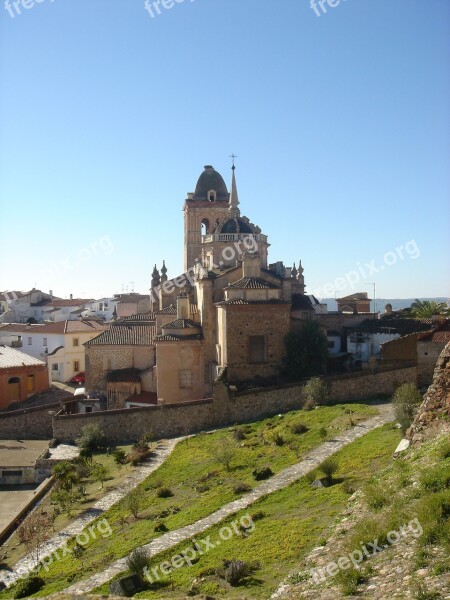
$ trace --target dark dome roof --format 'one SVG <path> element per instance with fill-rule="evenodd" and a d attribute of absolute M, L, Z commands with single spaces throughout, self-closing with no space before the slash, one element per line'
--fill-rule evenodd
<path fill-rule="evenodd" d="M 220 233 L 232 234 L 237 233 L 254 233 L 254 232 L 250 225 L 244 221 L 240 218 L 231 218 L 225 222 L 220 228 Z"/>
<path fill-rule="evenodd" d="M 208 192 L 212 191 L 212 190 L 216 192 L 216 201 L 229 201 L 229 196 L 227 187 L 223 178 L 212 166 L 206 165 L 203 172 L 200 176 L 198 180 L 193 199 L 195 201 L 209 201 Z"/>

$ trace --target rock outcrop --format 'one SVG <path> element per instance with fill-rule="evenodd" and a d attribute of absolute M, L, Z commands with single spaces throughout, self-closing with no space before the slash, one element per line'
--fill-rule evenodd
<path fill-rule="evenodd" d="M 432 383 L 424 396 L 424 399 L 414 420 L 407 434 L 413 445 L 418 445 L 425 439 L 430 437 L 438 432 L 446 431 L 450 432 L 450 343 L 448 343 L 442 352 L 436 364 Z"/>

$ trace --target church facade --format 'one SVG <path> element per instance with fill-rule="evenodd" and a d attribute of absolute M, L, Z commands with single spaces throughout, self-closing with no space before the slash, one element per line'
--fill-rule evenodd
<path fill-rule="evenodd" d="M 210 165 L 206 165 L 199 178 L 194 192 L 188 194 L 184 204 L 184 273 L 171 279 L 164 262 L 160 270 L 155 266 L 152 274 L 149 312 L 119 320 L 111 325 L 110 330 L 86 344 L 87 388 L 106 391 L 110 408 L 121 408 L 126 401 L 127 391 L 134 392 L 134 402 L 142 394 L 143 401 L 151 397 L 160 404 L 183 402 L 212 396 L 214 382 L 221 376 L 231 385 L 238 386 L 244 382 L 264 383 L 278 376 L 285 351 L 284 338 L 290 330 L 298 328 L 305 319 L 314 318 L 314 308 L 306 295 L 302 266 L 285 267 L 282 261 L 270 264 L 268 257 L 269 242 L 266 234 L 241 213 L 234 166 L 229 191 L 223 177 Z"/>

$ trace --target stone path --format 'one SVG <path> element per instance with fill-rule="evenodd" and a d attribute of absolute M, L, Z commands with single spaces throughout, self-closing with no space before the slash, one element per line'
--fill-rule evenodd
<path fill-rule="evenodd" d="M 154 456 L 150 461 L 135 467 L 122 483 L 113 489 L 76 519 L 66 528 L 59 532 L 44 545 L 41 554 L 41 560 L 64 546 L 71 537 L 81 532 L 87 525 L 112 506 L 118 502 L 140 483 L 151 473 L 157 469 L 169 456 L 178 442 L 185 437 L 180 437 L 171 440 L 158 442 Z M 33 569 L 38 562 L 28 555 L 16 563 L 12 572 L 1 571 L 0 580 L 7 586 L 11 585 Z"/>
<path fill-rule="evenodd" d="M 316 468 L 325 459 L 370 431 L 394 420 L 394 413 L 391 405 L 377 405 L 379 414 L 336 437 L 309 452 L 302 461 L 281 471 L 241 498 L 225 505 L 220 509 L 208 516 L 192 524 L 165 534 L 142 547 L 152 556 L 167 550 L 175 546 L 179 543 L 203 532 L 230 516 L 249 506 L 259 499 L 281 489 L 285 488 Z M 67 592 L 86 593 L 105 583 L 115 576 L 127 570 L 126 557 L 113 562 L 105 571 L 94 575 L 67 588 Z"/>

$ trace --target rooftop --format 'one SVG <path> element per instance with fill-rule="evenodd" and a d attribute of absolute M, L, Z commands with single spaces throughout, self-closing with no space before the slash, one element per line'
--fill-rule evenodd
<path fill-rule="evenodd" d="M 26 366 L 46 366 L 46 363 L 20 351 L 16 349 L 5 346 L 0 345 L 0 368 L 12 368 Z"/>
<path fill-rule="evenodd" d="M 156 332 L 156 326 L 149 324 L 138 325 L 126 324 L 112 324 L 109 330 L 104 331 L 103 333 L 84 344 L 87 347 L 99 345 L 133 345 L 144 346 L 153 345 L 153 339 Z"/>
<path fill-rule="evenodd" d="M 279 289 L 279 286 L 276 285 L 259 277 L 245 277 L 237 281 L 229 284 L 226 289 Z"/>
<path fill-rule="evenodd" d="M 0 440 L 0 467 L 33 467 L 37 459 L 48 449 L 49 441 L 41 440 L 26 441 L 6 440 Z"/>

